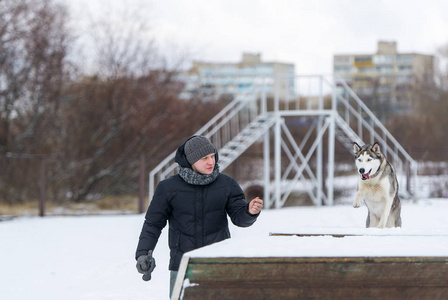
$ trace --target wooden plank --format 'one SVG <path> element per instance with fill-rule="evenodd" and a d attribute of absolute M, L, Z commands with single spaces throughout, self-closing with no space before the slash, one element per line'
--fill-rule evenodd
<path fill-rule="evenodd" d="M 190 263 L 186 276 L 192 282 L 206 281 L 211 283 L 216 282 L 236 282 L 247 281 L 251 282 L 258 281 L 262 283 L 268 278 L 275 277 L 271 279 L 272 284 L 278 285 L 303 283 L 309 285 L 332 284 L 343 275 L 344 281 L 340 284 L 360 283 L 364 285 L 374 284 L 379 278 L 384 281 L 383 285 L 398 286 L 402 285 L 407 286 L 421 285 L 436 286 L 446 284 L 448 276 L 447 261 L 438 262 L 438 258 L 431 258 L 424 260 L 420 258 L 403 258 L 403 263 L 397 258 L 388 259 L 384 258 L 377 260 L 370 258 L 333 258 L 272 258 L 259 259 L 261 258 L 233 259 L 226 258 L 213 260 L 207 259 L 190 258 Z M 426 281 L 421 280 L 421 274 L 425 274 Z M 310 278 L 310 274 L 315 275 Z M 401 280 L 406 277 L 406 281 Z"/>
<path fill-rule="evenodd" d="M 242 286 L 236 287 L 223 285 L 219 288 L 205 286 L 200 289 L 197 287 L 186 289 L 182 299 L 187 300 L 191 299 L 202 300 L 218 299 L 223 300 L 259 300 L 263 299 L 288 300 L 306 299 L 351 300 L 366 300 L 370 299 L 393 300 L 420 300 L 424 299 L 433 300 L 442 300 L 447 299 L 448 293 L 448 289 L 444 288 L 434 288 L 430 290 L 423 290 L 419 288 L 410 287 L 405 289 L 390 288 L 360 287 L 351 287 L 344 289 L 338 289 L 331 286 L 311 289 L 298 287 L 283 287 L 280 289 L 272 289 L 270 285 L 247 287 Z"/>
<path fill-rule="evenodd" d="M 189 265 L 189 259 L 191 259 L 187 256 L 185 254 L 182 258 L 181 262 L 176 279 L 175 285 L 174 285 L 171 298 L 175 300 L 180 299 L 180 294 L 181 296 L 184 281 L 186 272 Z"/>
<path fill-rule="evenodd" d="M 304 298 L 315 299 L 372 299 L 376 298 L 387 299 L 448 299 L 448 257 L 274 257 L 262 258 L 190 258 L 184 277 L 196 285 L 185 289 L 183 299 L 286 299 L 300 299 Z"/>

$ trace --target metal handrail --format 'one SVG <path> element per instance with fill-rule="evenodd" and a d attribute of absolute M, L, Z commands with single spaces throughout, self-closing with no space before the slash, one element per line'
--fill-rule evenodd
<path fill-rule="evenodd" d="M 406 183 L 406 190 L 408 198 L 415 192 L 411 190 L 411 186 L 416 186 L 417 182 L 417 172 L 418 164 L 407 152 L 381 122 L 350 87 L 348 86 L 346 82 L 339 78 L 335 78 L 335 82 L 342 87 L 349 97 L 355 101 L 355 105 L 360 109 L 358 110 L 346 99 L 340 95 L 335 95 L 336 97 L 337 103 L 343 104 L 348 114 L 344 116 L 338 109 L 339 107 L 334 108 L 340 117 L 345 120 L 345 122 L 350 128 L 349 121 L 352 118 L 358 121 L 359 126 L 355 131 L 360 138 L 362 135 L 362 130 L 365 129 L 371 134 L 371 139 L 379 142 L 382 147 L 385 154 L 390 156 L 402 173 L 406 174 L 408 170 L 405 170 L 406 166 L 404 162 L 409 162 L 409 170 L 414 181 L 414 184 Z M 371 123 L 370 123 L 363 117 L 363 113 L 367 116 Z"/>
<path fill-rule="evenodd" d="M 239 95 L 217 114 L 193 135 L 204 135 L 210 139 L 218 150 L 219 151 L 223 146 L 219 139 L 220 131 L 228 125 L 233 118 L 237 118 L 235 122 L 236 124 L 244 123 L 240 116 L 246 108 L 252 109 L 258 100 L 257 97 L 252 96 L 258 92 L 255 86 L 253 89 L 247 91 L 247 93 Z M 153 194 L 154 194 L 157 181 L 161 181 L 174 173 L 178 165 L 174 161 L 175 156 L 177 149 L 170 154 L 166 158 L 150 171 L 149 176 L 149 199 L 151 199 Z M 252 121 L 251 116 L 245 121 L 248 125 Z M 239 133 L 237 132 L 233 136 L 229 137 L 229 141 Z M 258 117 L 258 113 L 252 115 L 254 119 Z"/>

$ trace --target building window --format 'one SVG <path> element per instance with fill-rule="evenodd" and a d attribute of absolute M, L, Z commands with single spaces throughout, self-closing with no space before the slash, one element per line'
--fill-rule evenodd
<path fill-rule="evenodd" d="M 398 55 L 397 58 L 397 63 L 408 63 L 412 64 L 413 62 L 413 56 L 411 55 Z"/>
<path fill-rule="evenodd" d="M 412 76 L 406 75 L 401 75 L 396 77 L 396 82 L 399 83 L 412 83 Z"/>
<path fill-rule="evenodd" d="M 377 72 L 381 74 L 389 74 L 393 73 L 394 69 L 393 66 L 377 66 L 376 69 Z"/>
<path fill-rule="evenodd" d="M 378 87 L 378 93 L 384 94 L 388 94 L 392 92 L 392 87 L 390 86 L 382 86 Z"/>
<path fill-rule="evenodd" d="M 355 57 L 355 66 L 358 67 L 369 67 L 373 66 L 372 56 L 357 56 L 359 57 Z"/>
<path fill-rule="evenodd" d="M 373 73 L 374 68 L 372 67 L 362 67 L 358 68 L 359 73 Z"/>
<path fill-rule="evenodd" d="M 372 57 L 370 56 L 362 56 L 360 57 L 355 57 L 355 61 L 356 63 L 359 62 L 370 62 L 372 61 Z"/>
<path fill-rule="evenodd" d="M 350 73 L 351 71 L 351 67 L 349 66 L 337 66 L 334 68 L 334 72 L 336 73 L 340 73 L 343 74 Z"/>
<path fill-rule="evenodd" d="M 373 87 L 371 86 L 355 86 L 357 87 L 353 87 L 354 92 L 361 95 L 369 95 L 373 94 Z"/>
<path fill-rule="evenodd" d="M 413 69 L 413 67 L 411 66 L 400 66 L 398 67 L 399 71 L 399 72 L 406 73 L 411 73 Z"/>
<path fill-rule="evenodd" d="M 373 59 L 374 63 L 377 64 L 393 64 L 395 60 L 395 56 L 393 55 L 375 55 Z"/>
<path fill-rule="evenodd" d="M 349 64 L 350 62 L 350 56 L 334 56 L 334 63 L 337 64 Z"/>

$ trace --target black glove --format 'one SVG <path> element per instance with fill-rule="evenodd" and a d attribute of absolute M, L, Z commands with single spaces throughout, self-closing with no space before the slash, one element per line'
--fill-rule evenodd
<path fill-rule="evenodd" d="M 137 262 L 136 267 L 139 273 L 144 274 L 141 278 L 145 281 L 149 281 L 151 278 L 151 274 L 154 269 L 156 266 L 155 260 L 152 256 L 152 254 L 153 250 L 149 250 L 147 255 L 142 255 L 137 258 Z"/>

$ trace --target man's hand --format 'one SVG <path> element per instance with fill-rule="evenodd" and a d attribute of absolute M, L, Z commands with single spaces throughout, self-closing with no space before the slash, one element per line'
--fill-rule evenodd
<path fill-rule="evenodd" d="M 156 265 L 155 260 L 152 256 L 152 250 L 148 250 L 148 255 L 142 255 L 137 258 L 137 262 L 136 266 L 139 273 L 144 274 L 141 278 L 145 281 L 149 281 L 151 278 L 151 274 L 154 269 Z"/>
<path fill-rule="evenodd" d="M 263 207 L 263 200 L 258 197 L 256 197 L 249 203 L 249 207 L 248 209 L 250 214 L 251 214 L 255 215 L 259 213 Z"/>

